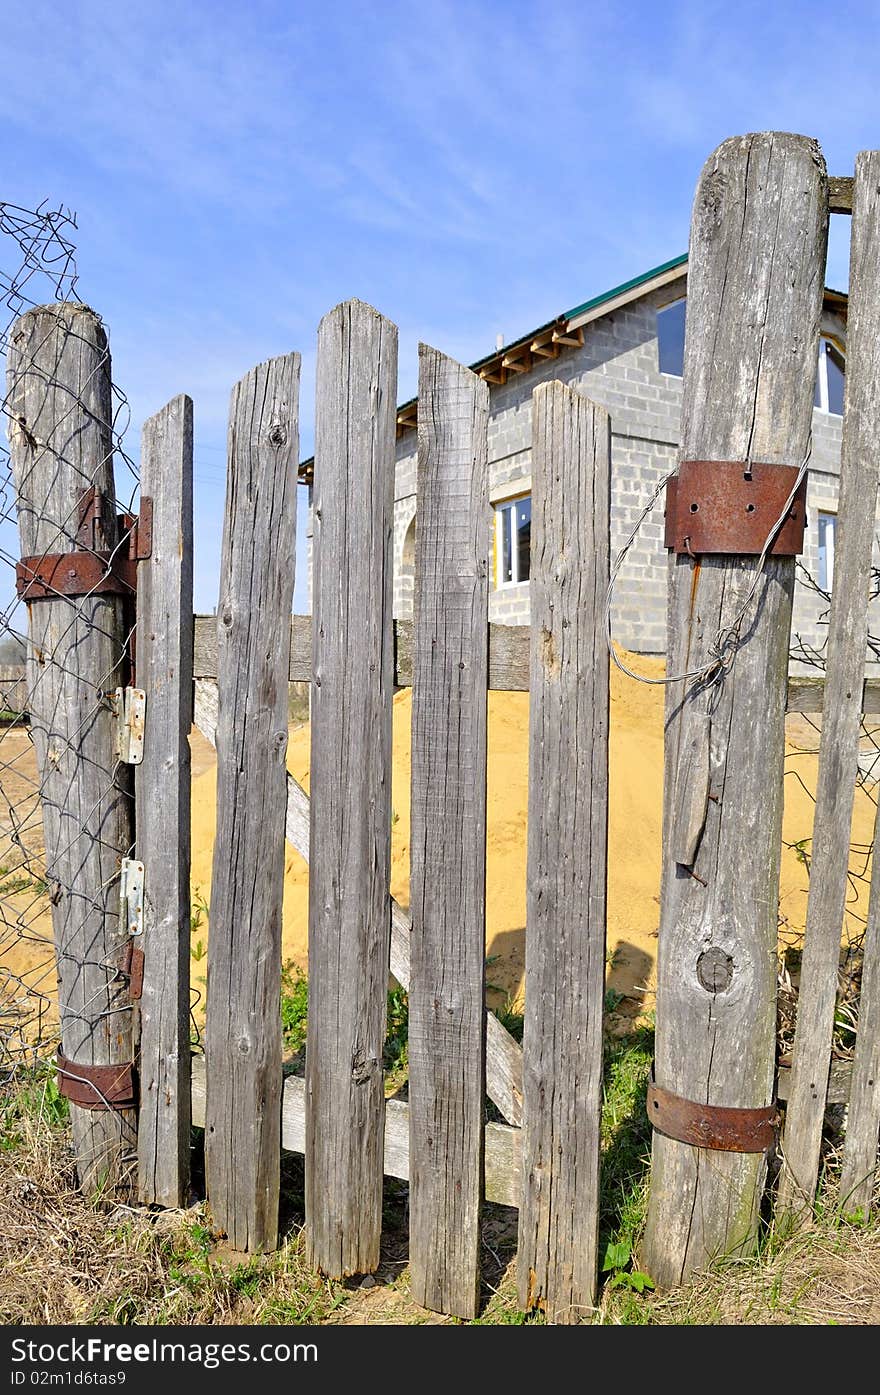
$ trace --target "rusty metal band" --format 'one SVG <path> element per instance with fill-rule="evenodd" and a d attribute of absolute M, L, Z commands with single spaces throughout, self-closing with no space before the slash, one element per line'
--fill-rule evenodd
<path fill-rule="evenodd" d="M 799 475 L 798 467 L 757 462 L 682 460 L 677 474 L 668 481 L 666 491 L 665 546 L 680 554 L 760 555 L 785 507 Z M 806 481 L 804 477 L 768 553 L 774 557 L 797 555 L 802 552 L 806 519 Z"/>
<path fill-rule="evenodd" d="M 57 1056 L 58 1087 L 61 1094 L 79 1107 L 90 1110 L 117 1111 L 135 1107 L 137 1103 L 137 1092 L 134 1063 L 130 1062 L 112 1065 L 96 1065 L 75 1063 L 68 1060 L 58 1051 Z"/>
<path fill-rule="evenodd" d="M 16 567 L 16 588 L 19 598 L 31 602 L 42 599 L 73 598 L 89 595 L 135 595 L 137 587 L 137 563 L 152 556 L 153 500 L 148 496 L 141 497 L 139 515 L 125 513 L 116 516 L 122 542 L 113 552 L 94 548 L 90 542 L 100 524 L 106 500 L 93 486 L 80 499 L 76 539 L 81 549 L 63 554 L 43 554 L 21 558 Z"/>
<path fill-rule="evenodd" d="M 71 552 L 64 554 L 48 554 L 23 557 L 16 565 L 16 588 L 19 598 L 31 602 L 44 599 L 70 598 L 95 595 L 113 594 L 131 596 L 135 593 L 137 582 L 137 561 L 128 557 L 109 552 Z"/>
<path fill-rule="evenodd" d="M 778 1112 L 775 1104 L 760 1108 L 740 1108 L 710 1105 L 687 1100 L 657 1086 L 652 1075 L 647 1094 L 647 1114 L 654 1129 L 666 1136 L 696 1147 L 716 1151 L 754 1153 L 768 1151 L 775 1143 Z"/>

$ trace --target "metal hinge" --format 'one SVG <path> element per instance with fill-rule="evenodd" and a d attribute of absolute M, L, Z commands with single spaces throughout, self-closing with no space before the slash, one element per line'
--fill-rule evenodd
<path fill-rule="evenodd" d="M 120 885 L 121 917 L 129 935 L 135 936 L 143 934 L 144 874 L 144 865 L 141 861 L 123 857 L 121 866 Z"/>
<path fill-rule="evenodd" d="M 143 762 L 144 745 L 146 694 L 144 690 L 129 687 L 121 688 L 115 689 L 111 702 L 116 721 L 116 756 L 120 762 L 128 764 L 138 764 Z"/>

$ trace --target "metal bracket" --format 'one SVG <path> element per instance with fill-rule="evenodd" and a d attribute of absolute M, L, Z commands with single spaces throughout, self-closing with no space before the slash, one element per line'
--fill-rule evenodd
<path fill-rule="evenodd" d="M 666 1136 L 702 1149 L 746 1153 L 763 1152 L 775 1145 L 778 1111 L 775 1104 L 759 1108 L 742 1108 L 711 1105 L 685 1099 L 655 1085 L 653 1069 L 647 1092 L 646 1108 L 651 1126 Z"/>
<path fill-rule="evenodd" d="M 121 918 L 130 936 L 142 935 L 143 931 L 144 863 L 133 859 L 123 858 L 120 877 Z"/>
<path fill-rule="evenodd" d="M 16 567 L 16 588 L 19 598 L 29 601 L 110 594 L 132 597 L 137 591 L 137 564 L 152 555 L 153 499 L 147 495 L 141 498 L 139 515 L 123 514 L 116 516 L 123 544 L 111 551 L 97 549 L 97 538 L 106 538 L 104 527 L 106 508 L 105 496 L 92 485 L 79 500 L 76 539 L 80 550 L 57 554 L 38 554 L 21 558 Z"/>
<path fill-rule="evenodd" d="M 681 461 L 678 473 L 667 482 L 665 546 L 680 554 L 760 555 L 782 513 L 799 475 L 799 467 L 743 461 Z M 777 533 L 769 553 L 773 557 L 794 556 L 802 552 L 806 515 L 806 477 L 797 491 L 787 517 Z"/>
<path fill-rule="evenodd" d="M 138 1000 L 142 997 L 145 961 L 144 951 L 135 944 L 133 939 L 128 939 L 120 971 L 128 978 L 129 996 L 133 1002 Z"/>
<path fill-rule="evenodd" d="M 56 1057 L 59 1093 L 83 1109 L 117 1111 L 135 1107 L 137 1103 L 137 1086 L 133 1062 L 110 1065 L 96 1065 L 70 1062 L 59 1050 Z"/>
<path fill-rule="evenodd" d="M 146 694 L 144 690 L 130 687 L 115 689 L 111 702 L 116 722 L 116 756 L 120 762 L 133 765 L 142 763 L 144 754 Z"/>

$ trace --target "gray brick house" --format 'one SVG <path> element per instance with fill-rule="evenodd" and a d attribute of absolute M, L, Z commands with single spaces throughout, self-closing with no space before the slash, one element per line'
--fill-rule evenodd
<path fill-rule="evenodd" d="M 619 549 L 657 482 L 677 463 L 688 258 L 681 256 L 566 312 L 471 366 L 490 384 L 489 465 L 494 524 L 490 620 L 508 624 L 529 623 L 529 557 L 531 396 L 536 384 L 557 378 L 608 408 L 612 429 L 612 550 Z M 802 563 L 826 591 L 832 580 L 838 492 L 847 296 L 826 289 L 816 386 L 808 496 L 808 526 Z M 665 645 L 666 568 L 661 500 L 642 528 L 619 577 L 614 614 L 614 636 L 631 650 L 661 654 Z M 414 541 L 416 521 L 416 401 L 399 407 L 394 532 L 394 609 L 401 618 L 412 614 Z M 825 603 L 808 585 L 797 586 L 792 640 L 810 648 L 823 645 Z"/>

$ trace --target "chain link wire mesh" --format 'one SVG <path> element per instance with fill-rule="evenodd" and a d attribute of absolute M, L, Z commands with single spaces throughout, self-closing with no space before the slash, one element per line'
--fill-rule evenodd
<path fill-rule="evenodd" d="M 111 384 L 107 341 L 101 329 L 78 342 L 78 326 L 97 322 L 78 297 L 73 215 L 63 208 L 26 209 L 0 202 L 0 295 L 4 308 L 0 347 L 7 371 L 0 456 L 0 1083 L 57 1050 L 63 1025 L 66 1053 L 72 1060 L 116 1061 L 132 1030 L 125 960 L 128 927 L 119 914 L 120 859 L 133 853 L 133 787 L 130 768 L 118 765 L 112 750 L 100 754 L 113 689 L 129 682 L 134 609 L 131 597 L 102 594 L 102 583 L 128 549 L 138 484 L 136 467 L 123 446 L 130 411 L 124 394 Z M 78 550 L 100 560 L 88 595 L 68 595 L 51 586 L 48 599 L 28 603 L 16 593 L 16 568 L 23 551 L 43 558 Z M 88 366 L 77 390 L 76 358 Z M 113 1018 L 127 1016 L 129 1027 L 119 1032 Z M 19 318 L 32 310 L 27 334 Z"/>

